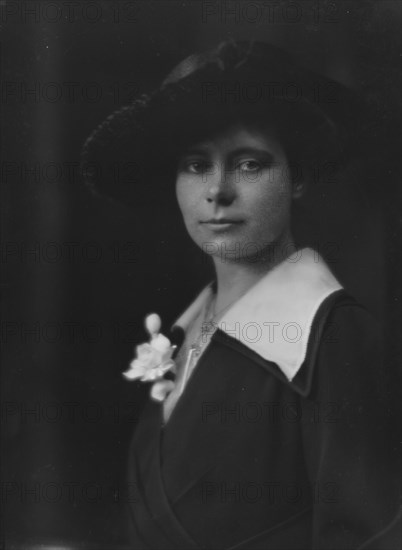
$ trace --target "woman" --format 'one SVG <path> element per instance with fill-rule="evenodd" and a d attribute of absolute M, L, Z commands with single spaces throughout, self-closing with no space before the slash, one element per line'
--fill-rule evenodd
<path fill-rule="evenodd" d="M 131 507 L 133 549 L 212 549 L 337 550 L 361 548 L 385 530 L 395 514 L 386 443 L 386 398 L 375 324 L 369 314 L 346 293 L 317 251 L 296 246 L 291 224 L 293 207 L 309 183 L 309 168 L 320 162 L 338 162 L 353 154 L 354 134 L 361 121 L 358 102 L 343 86 L 300 68 L 282 52 L 267 44 L 229 42 L 208 53 L 188 57 L 172 72 L 156 92 L 111 116 L 86 143 L 84 162 L 99 162 L 106 152 L 114 162 L 134 154 L 139 176 L 148 183 L 156 171 L 147 150 L 158 151 L 160 189 L 173 195 L 172 186 L 189 236 L 213 261 L 216 276 L 174 324 L 169 341 L 160 332 L 160 319 L 154 315 L 145 320 L 151 342 L 139 348 L 126 377 L 153 382 L 150 397 L 134 434 L 129 460 L 129 481 L 136 491 Z M 96 187 L 120 198 L 128 188 L 113 186 L 97 175 Z M 317 90 L 326 90 L 335 101 L 317 102 Z"/>

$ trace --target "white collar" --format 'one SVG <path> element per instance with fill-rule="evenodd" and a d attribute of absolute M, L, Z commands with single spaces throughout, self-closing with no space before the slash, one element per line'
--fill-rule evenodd
<path fill-rule="evenodd" d="M 342 288 L 321 256 L 311 248 L 304 248 L 275 267 L 251 288 L 236 302 L 231 306 L 218 323 L 218 328 L 239 341 L 263 358 L 277 364 L 290 382 L 297 373 L 305 358 L 313 320 L 321 303 L 332 293 Z M 174 325 L 182 327 L 185 331 L 201 311 L 213 291 L 209 284 L 190 306 L 177 320 Z"/>

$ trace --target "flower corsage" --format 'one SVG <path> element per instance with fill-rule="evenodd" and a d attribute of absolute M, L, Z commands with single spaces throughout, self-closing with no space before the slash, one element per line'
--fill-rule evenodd
<path fill-rule="evenodd" d="M 174 382 L 165 378 L 165 374 L 169 372 L 176 374 L 176 365 L 172 357 L 177 346 L 171 344 L 170 340 L 165 336 L 159 332 L 161 327 L 161 321 L 160 316 L 154 313 L 149 315 L 145 319 L 145 327 L 150 336 L 149 342 L 141 344 L 136 347 L 136 356 L 130 364 L 129 369 L 122 374 L 129 380 L 134 380 L 139 379 L 144 382 L 153 382 L 150 395 L 152 399 L 162 402 L 175 386 Z"/>

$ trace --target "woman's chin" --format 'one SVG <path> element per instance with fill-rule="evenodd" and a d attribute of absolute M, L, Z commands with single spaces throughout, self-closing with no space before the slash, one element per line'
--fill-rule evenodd
<path fill-rule="evenodd" d="M 209 240 L 199 241 L 197 243 L 198 245 L 205 254 L 219 260 L 224 263 L 235 262 L 254 261 L 250 258 L 254 257 L 262 252 L 263 246 L 258 246 L 256 242 L 251 242 L 245 239 L 237 239 L 232 236 L 222 234 L 218 236 L 216 235 Z"/>

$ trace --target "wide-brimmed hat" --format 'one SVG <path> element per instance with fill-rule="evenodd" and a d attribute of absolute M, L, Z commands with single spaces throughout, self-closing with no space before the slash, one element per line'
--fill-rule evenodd
<path fill-rule="evenodd" d="M 146 199 L 151 182 L 157 182 L 160 187 L 170 187 L 178 156 L 184 147 L 234 121 L 271 125 L 282 141 L 291 161 L 305 165 L 317 163 L 340 163 L 357 152 L 358 136 L 364 117 L 362 102 L 351 89 L 331 79 L 297 65 L 288 53 L 268 43 L 226 41 L 209 51 L 187 57 L 174 68 L 158 88 L 116 111 L 97 127 L 85 142 L 82 153 L 82 171 L 85 182 L 98 192 L 125 201 L 135 196 L 136 201 Z"/>

